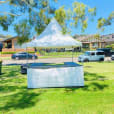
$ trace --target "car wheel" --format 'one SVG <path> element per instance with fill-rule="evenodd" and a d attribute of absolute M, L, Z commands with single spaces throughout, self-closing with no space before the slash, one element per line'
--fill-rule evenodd
<path fill-rule="evenodd" d="M 19 57 L 14 58 L 17 60 L 19 60 Z"/>
<path fill-rule="evenodd" d="M 89 60 L 87 59 L 85 59 L 84 62 L 89 62 Z"/>
<path fill-rule="evenodd" d="M 100 58 L 99 62 L 100 61 L 104 61 L 104 58 Z"/>

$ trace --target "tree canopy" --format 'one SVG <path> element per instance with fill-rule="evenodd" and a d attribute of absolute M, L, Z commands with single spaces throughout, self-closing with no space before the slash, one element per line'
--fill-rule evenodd
<path fill-rule="evenodd" d="M 31 32 L 34 31 L 39 35 L 45 28 L 50 21 L 54 16 L 62 27 L 63 29 L 62 33 L 63 31 L 64 35 L 66 32 L 70 32 L 69 26 L 74 27 L 78 27 L 79 25 L 81 26 L 81 30 L 83 31 L 87 28 L 88 24 L 88 20 L 94 18 L 92 17 L 96 15 L 96 8 L 92 8 L 85 4 L 80 2 L 75 2 L 73 3 L 71 8 L 69 8 L 65 6 L 57 7 L 58 1 L 59 0 L 5 0 L 0 2 L 0 6 L 2 4 L 6 4 L 10 6 L 10 8 L 8 12 L 0 12 L 0 24 L 3 29 L 4 30 L 8 30 L 9 25 L 13 26 L 15 31 L 19 37 L 18 40 L 19 44 L 21 44 L 28 41 L 28 37 L 29 39 L 31 36 Z"/>
<path fill-rule="evenodd" d="M 109 16 L 107 17 L 109 18 L 99 18 L 98 21 L 97 28 L 101 30 L 102 31 L 104 31 L 105 27 L 111 25 L 114 21 L 114 11 L 112 12 L 111 12 Z"/>

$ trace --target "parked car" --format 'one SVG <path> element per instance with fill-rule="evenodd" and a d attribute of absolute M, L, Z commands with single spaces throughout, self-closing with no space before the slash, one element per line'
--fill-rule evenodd
<path fill-rule="evenodd" d="M 3 45 L 1 41 L 0 44 L 0 53 L 2 51 Z"/>
<path fill-rule="evenodd" d="M 111 58 L 111 60 L 114 60 L 114 55 L 112 55 Z"/>
<path fill-rule="evenodd" d="M 111 56 L 112 54 L 111 49 L 109 48 L 99 48 L 96 50 L 101 51 L 103 51 L 106 57 L 107 56 Z"/>
<path fill-rule="evenodd" d="M 79 56 L 78 59 L 79 62 L 83 62 L 96 61 L 104 61 L 104 56 L 105 58 L 104 53 L 103 51 L 86 51 L 84 54 Z"/>
<path fill-rule="evenodd" d="M 19 52 L 21 53 L 17 53 L 12 55 L 12 59 L 17 59 L 15 60 L 24 59 L 37 59 L 38 58 L 37 55 L 33 54 L 30 54 L 26 52 Z"/>

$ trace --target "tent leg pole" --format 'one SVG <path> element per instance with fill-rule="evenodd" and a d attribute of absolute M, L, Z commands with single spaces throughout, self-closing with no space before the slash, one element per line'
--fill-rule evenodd
<path fill-rule="evenodd" d="M 28 55 L 26 55 L 26 63 L 28 67 Z M 26 48 L 26 54 L 27 52 L 27 46 Z"/>
<path fill-rule="evenodd" d="M 72 63 L 73 61 L 73 46 L 72 48 Z"/>

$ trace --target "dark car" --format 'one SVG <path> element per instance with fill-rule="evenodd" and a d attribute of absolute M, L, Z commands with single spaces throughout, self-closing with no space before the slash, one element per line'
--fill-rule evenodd
<path fill-rule="evenodd" d="M 99 51 L 103 51 L 106 57 L 107 56 L 111 56 L 112 55 L 111 50 L 110 48 L 99 48 L 97 50 Z"/>
<path fill-rule="evenodd" d="M 1 41 L 0 44 L 0 53 L 2 51 L 3 45 Z"/>
<path fill-rule="evenodd" d="M 17 59 L 15 60 L 24 59 L 37 59 L 38 58 L 37 55 L 33 54 L 30 54 L 26 52 L 19 52 L 21 53 L 17 53 L 12 55 L 12 59 Z"/>

